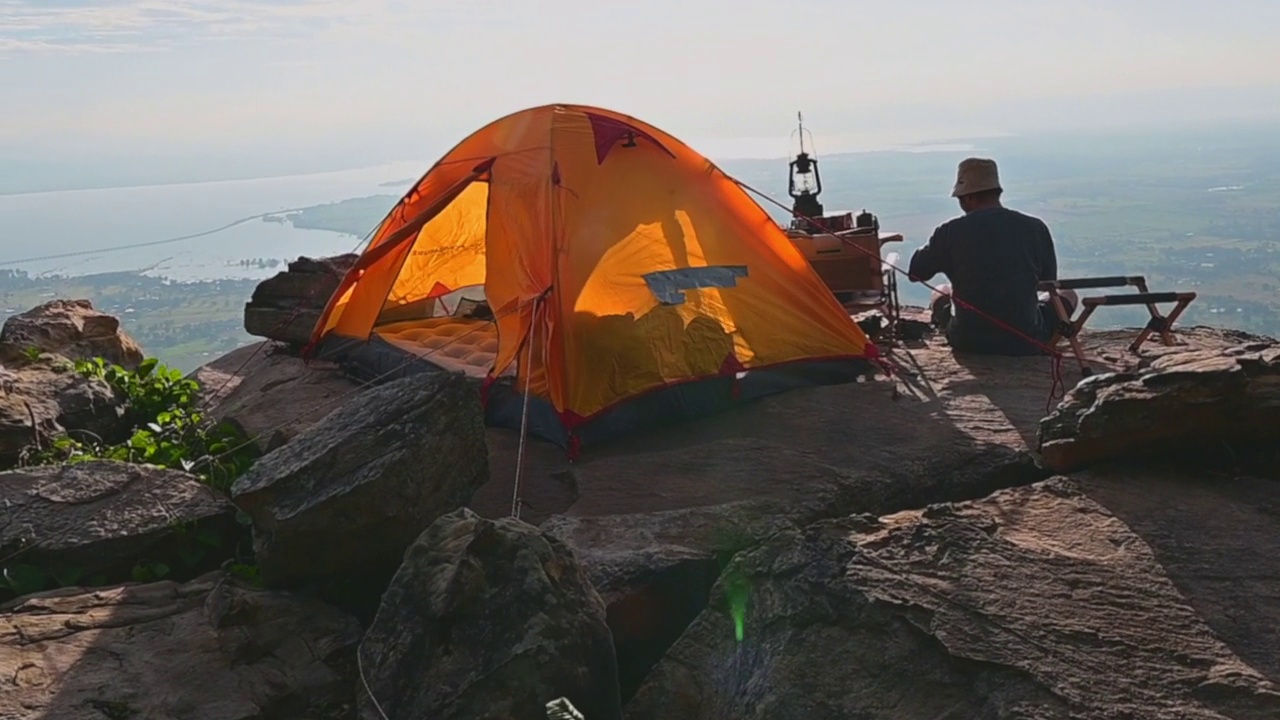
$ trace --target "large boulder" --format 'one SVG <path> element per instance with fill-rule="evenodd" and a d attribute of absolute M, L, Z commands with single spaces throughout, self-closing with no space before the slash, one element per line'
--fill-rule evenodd
<path fill-rule="evenodd" d="M 99 357 L 128 369 L 136 369 L 144 359 L 143 353 L 135 341 L 121 330 L 119 320 L 114 316 L 95 310 L 89 300 L 58 300 L 51 301 L 9 318 L 0 331 L 0 362 L 10 364 L 23 358 L 33 347 L 44 353 L 55 354 L 74 360 L 83 360 Z"/>
<path fill-rule="evenodd" d="M 358 388 L 335 364 L 321 361 L 305 362 L 296 356 L 277 351 L 271 343 L 264 341 L 239 348 L 196 370 L 192 376 L 200 385 L 200 404 L 208 416 L 218 421 L 226 421 L 242 430 L 262 454 L 278 448 L 321 419 Z"/>
<path fill-rule="evenodd" d="M 319 259 L 301 257 L 288 265 L 288 269 L 260 283 L 245 307 L 244 326 L 249 334 L 300 346 L 307 343 L 323 309 L 345 275 L 359 257 L 355 253 Z"/>
<path fill-rule="evenodd" d="M 1280 444 L 1280 343 L 1256 342 L 1217 349 L 1190 349 L 1183 352 L 1166 352 L 1145 367 L 1131 371 L 1096 375 L 1078 384 L 1055 410 L 1039 423 L 1039 448 L 1046 464 L 1058 472 L 1070 472 L 1098 462 L 1122 458 L 1131 460 L 1173 450 L 1221 449 L 1224 443 L 1239 446 Z"/>
<path fill-rule="evenodd" d="M 255 553 L 265 582 L 277 587 L 369 573 L 389 580 L 407 547 L 439 516 L 463 506 L 488 478 L 488 461 L 483 414 L 478 389 L 461 375 L 435 373 L 412 376 L 358 393 L 288 443 L 259 459 L 231 488 L 235 503 L 252 517 Z"/>
<path fill-rule="evenodd" d="M 590 720 L 614 720 L 621 717 L 614 653 L 603 604 L 565 544 L 516 519 L 485 520 L 465 508 L 439 519 L 410 547 L 362 644 L 360 655 L 372 698 L 362 699 L 362 718 L 380 718 L 379 709 L 389 720 L 499 718 L 514 720 L 545 720 L 547 703 L 563 697 Z"/>
<path fill-rule="evenodd" d="M 938 505 L 879 518 L 860 516 L 817 523 L 800 532 L 784 533 L 734 559 L 716 586 L 712 608 L 702 614 L 655 669 L 627 709 L 628 720 L 686 719 L 963 718 L 1175 718 L 1213 720 L 1280 717 L 1280 691 L 1219 639 L 1164 571 L 1150 546 L 1073 481 L 1057 478 L 1033 486 L 1002 491 L 980 501 Z"/>
<path fill-rule="evenodd" d="M 111 443 L 123 440 L 129 432 L 126 400 L 103 381 L 84 377 L 76 372 L 70 360 L 57 356 L 45 355 L 10 368 L 0 367 L 0 467 L 11 467 L 19 461 L 24 453 L 45 448 L 58 437 L 68 433 L 77 439 Z"/>
<path fill-rule="evenodd" d="M 183 718 L 187 720 L 338 720 L 352 717 L 358 678 L 354 658 L 362 629 L 355 620 L 318 602 L 278 593 L 243 588 L 218 573 L 184 584 L 162 582 L 85 591 L 74 589 L 27 597 L 0 608 L 0 718 Z"/>
<path fill-rule="evenodd" d="M 152 466 L 96 460 L 73 464 L 35 467 L 0 473 L 0 502 L 6 519 L 0 525 L 0 564 L 26 591 L 55 585 L 81 583 L 97 576 L 104 582 L 129 578 L 135 567 L 160 564 L 177 572 L 199 573 L 219 566 L 240 534 L 231 503 L 189 473 Z"/>

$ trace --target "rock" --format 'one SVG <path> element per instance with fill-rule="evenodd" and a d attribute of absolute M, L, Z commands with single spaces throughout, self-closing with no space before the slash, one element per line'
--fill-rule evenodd
<path fill-rule="evenodd" d="M 735 558 L 715 588 L 712 604 L 671 649 L 627 708 L 628 720 L 724 718 L 997 718 L 1268 718 L 1280 716 L 1280 691 L 1220 640 L 1164 572 L 1151 547 L 1071 480 L 1056 478 L 1032 486 L 1002 491 L 980 501 L 938 505 L 879 518 L 861 516 L 820 522 L 799 532 L 785 533 Z"/>
<path fill-rule="evenodd" d="M 623 701 L 630 698 L 649 671 L 707 603 L 708 596 L 722 564 L 739 551 L 756 546 L 778 532 L 793 530 L 842 510 L 886 512 L 927 504 L 930 499 L 981 497 L 996 488 L 1037 479 L 1042 475 L 1029 458 L 1020 463 L 996 453 L 986 458 L 975 454 L 960 454 L 970 465 L 944 468 L 943 458 L 937 458 L 936 474 L 927 471 L 885 487 L 885 476 L 875 471 L 855 474 L 824 468 L 780 447 L 768 454 L 743 448 L 742 453 L 717 457 L 723 468 L 722 484 L 732 487 L 742 480 L 775 473 L 780 482 L 788 481 L 804 492 L 785 501 L 768 497 L 680 510 L 583 517 L 571 515 L 554 517 L 543 524 L 544 529 L 565 541 L 581 559 L 593 583 L 608 604 L 608 618 L 618 652 Z M 667 467 L 673 475 L 686 469 L 675 461 Z"/>
<path fill-rule="evenodd" d="M 1271 464 L 1272 478 L 1222 473 L 1218 467 L 1198 468 L 1181 462 L 1081 473 L 1077 479 L 1089 499 L 1101 505 L 1149 546 L 1164 573 L 1216 634 L 1247 663 L 1280 685 L 1280 592 L 1280 553 L 1264 550 L 1280 547 L 1280 464 Z"/>
<path fill-rule="evenodd" d="M 1035 457 L 1038 424 L 1051 407 L 1052 363 L 1045 357 L 1010 358 L 953 354 L 936 333 L 926 332 L 885 351 L 897 382 L 869 382 L 791 391 L 725 413 L 653 431 L 587 453 L 570 465 L 559 450 L 535 443 L 528 446 L 521 486 L 526 516 L 571 545 L 610 608 L 610 623 L 620 655 L 624 701 L 664 649 L 663 642 L 684 632 L 691 608 L 706 602 L 708 580 L 727 556 L 758 544 L 775 532 L 802 527 L 821 519 L 860 513 L 881 515 L 933 503 L 978 498 L 995 490 L 1042 480 L 1051 473 Z M 1086 332 L 1082 338 L 1093 355 L 1106 354 L 1115 370 L 1135 370 L 1172 351 L 1219 350 L 1248 340 L 1248 335 L 1195 327 L 1179 332 L 1183 348 L 1149 345 L 1137 356 L 1124 350 L 1134 335 L 1128 331 Z M 471 507 L 489 518 L 505 515 L 510 505 L 517 433 L 494 429 L 490 434 L 492 481 L 477 494 Z M 1079 369 L 1066 362 L 1062 368 L 1066 388 L 1079 381 Z M 908 319 L 927 317 L 914 311 Z"/>
<path fill-rule="evenodd" d="M 288 269 L 260 283 L 245 307 L 245 329 L 250 334 L 300 346 L 308 344 L 313 329 L 323 309 L 346 273 L 358 259 L 358 255 L 348 254 L 329 258 L 315 259 L 303 257 L 289 264 Z"/>
<path fill-rule="evenodd" d="M 1047 465 L 1060 472 L 1073 471 L 1098 462 L 1118 458 L 1133 459 L 1174 450 L 1185 451 L 1222 448 L 1225 441 L 1233 445 L 1276 445 L 1280 440 L 1280 344 L 1257 342 L 1225 348 L 1166 352 L 1145 367 L 1129 372 L 1100 374 L 1085 380 L 1073 389 L 1055 411 L 1042 420 L 1039 429 L 1039 449 Z"/>
<path fill-rule="evenodd" d="M 610 609 L 610 623 L 620 655 L 624 700 L 706 601 L 709 586 L 723 560 L 768 538 L 775 531 L 799 528 L 820 519 L 864 512 L 878 515 L 936 502 L 982 497 L 996 489 L 1039 481 L 1049 474 L 1037 466 L 1028 446 L 1045 406 L 1052 380 L 1045 358 L 960 358 L 934 340 L 920 347 L 895 349 L 887 358 L 899 370 L 896 400 L 891 383 L 879 381 L 790 391 L 723 414 L 662 429 L 612 444 L 569 465 L 552 449 L 536 444 L 528 448 L 522 495 L 540 514 L 562 497 L 553 490 L 571 483 L 577 489 L 569 504 L 542 525 L 574 549 Z M 484 516 L 501 516 L 509 506 L 515 469 L 504 464 L 517 455 L 515 433 L 490 436 L 495 453 L 493 480 L 478 495 L 472 507 Z M 572 483 L 553 480 L 568 474 Z"/>
<path fill-rule="evenodd" d="M 743 503 L 735 505 L 667 512 L 609 516 L 602 518 L 553 517 L 542 525 L 543 530 L 571 547 L 607 606 L 607 619 L 617 654 L 621 697 L 624 703 L 630 699 L 641 682 L 677 638 L 705 608 L 722 563 L 739 550 L 759 544 L 776 532 L 795 529 L 795 525 L 764 503 Z"/>
<path fill-rule="evenodd" d="M 19 565 L 54 573 L 46 583 L 74 584 L 99 575 L 106 583 L 126 579 L 139 561 L 162 562 L 176 570 L 202 572 L 216 567 L 226 558 L 240 531 L 234 519 L 234 509 L 226 499 L 188 473 L 156 467 L 103 460 L 37 467 L 0 473 L 0 501 L 6 522 L 0 523 L 0 556 L 6 569 L 14 572 Z M 205 553 L 193 554 L 203 546 Z"/>
<path fill-rule="evenodd" d="M 89 300 L 59 300 L 51 301 L 26 312 L 10 317 L 0 331 L 0 362 L 12 364 L 25 358 L 29 348 L 37 348 L 44 353 L 55 354 L 74 360 L 86 360 L 99 357 L 128 369 L 136 369 L 144 359 L 143 353 L 135 341 L 120 329 L 120 322 L 116 317 L 95 310 Z"/>
<path fill-rule="evenodd" d="M 255 553 L 265 582 L 276 587 L 367 572 L 382 576 L 384 586 L 398 565 L 405 549 L 438 517 L 467 503 L 477 487 L 488 480 L 488 462 L 482 411 L 478 389 L 459 375 L 433 373 L 412 376 L 357 394 L 285 445 L 260 458 L 231 488 L 235 502 L 253 518 Z"/>
<path fill-rule="evenodd" d="M 46 447 L 58 437 L 69 433 L 79 439 L 114 443 L 126 439 L 129 433 L 126 399 L 120 396 L 104 381 L 86 378 L 77 373 L 70 361 L 65 358 L 45 355 L 14 370 L 0 368 L 4 375 L 4 391 L 0 393 L 0 467 L 11 467 L 17 464 L 26 448 Z"/>
<path fill-rule="evenodd" d="M 1037 465 L 1028 444 L 1043 413 L 1053 378 L 1046 358 L 957 358 L 933 336 L 925 345 L 894 349 L 887 359 L 897 368 L 897 397 L 889 382 L 871 382 L 789 391 L 729 412 L 640 435 L 585 454 L 570 466 L 556 449 L 535 443 L 528 446 L 522 487 L 531 520 L 551 514 L 541 527 L 565 541 L 580 559 L 608 606 L 626 702 L 651 667 L 706 603 L 710 586 L 725 559 L 781 531 L 852 513 L 884 514 L 937 502 L 981 497 L 997 489 L 1041 480 L 1049 474 Z M 515 432 L 492 433 L 494 479 L 478 493 L 471 507 L 488 518 L 505 515 L 510 506 L 517 442 Z M 559 488 L 574 486 L 571 496 Z"/>
<path fill-rule="evenodd" d="M 119 329 L 114 317 L 93 311 L 87 301 L 55 301 L 9 319 L 0 333 L 0 420 L 0 470 L 19 464 L 25 452 L 40 450 L 66 433 L 77 439 L 113 443 L 126 439 L 130 430 L 126 412 L 126 398 L 118 395 L 105 381 L 86 378 L 75 371 L 74 357 L 102 356 L 134 367 L 142 357 L 133 341 Z M 27 353 L 27 347 L 42 350 L 37 356 Z"/>
<path fill-rule="evenodd" d="M 38 438 L 50 438 L 61 433 L 61 429 L 56 423 L 56 419 L 43 405 L 39 405 L 40 410 L 27 398 L 8 394 L 0 395 L 0 467 L 11 467 L 19 462 L 24 452 L 35 444 Z"/>
<path fill-rule="evenodd" d="M 465 508 L 440 518 L 410 546 L 360 650 L 369 689 L 390 720 L 425 718 L 439 719 L 506 718 L 513 720 L 545 720 L 547 703 L 563 696 L 590 720 L 609 720 L 621 717 L 613 646 L 605 622 L 603 604 L 566 546 L 554 538 L 516 519 L 485 520 Z M 363 717 L 379 718 L 366 696 L 361 703 Z"/>
<path fill-rule="evenodd" d="M 354 394 L 359 386 L 345 376 L 336 365 L 320 361 L 305 362 L 295 356 L 276 351 L 271 343 L 266 341 L 242 347 L 198 369 L 191 375 L 201 386 L 200 405 L 211 418 L 232 423 L 255 443 L 259 452 L 266 453 L 281 446 L 334 410 L 343 399 Z"/>
<path fill-rule="evenodd" d="M 76 589 L 26 597 L 0 610 L 0 718 L 183 718 L 187 720 L 338 720 L 352 717 L 357 677 L 353 660 L 361 629 L 356 621 L 318 602 L 278 593 L 243 588 L 215 573 L 185 584 L 162 582 L 85 591 Z"/>

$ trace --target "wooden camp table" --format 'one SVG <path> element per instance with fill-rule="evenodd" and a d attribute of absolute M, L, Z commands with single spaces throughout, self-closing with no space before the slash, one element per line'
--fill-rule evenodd
<path fill-rule="evenodd" d="M 881 251 L 887 243 L 902 242 L 904 238 L 901 233 L 886 233 L 873 228 L 857 228 L 831 233 L 811 234 L 788 228 L 787 235 L 814 268 L 816 272 L 845 308 L 852 313 L 879 309 L 891 323 L 896 316 L 896 272 L 884 264 Z"/>

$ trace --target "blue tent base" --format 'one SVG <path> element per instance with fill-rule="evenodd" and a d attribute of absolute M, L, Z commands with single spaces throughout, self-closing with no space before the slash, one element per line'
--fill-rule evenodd
<path fill-rule="evenodd" d="M 875 367 L 865 359 L 801 361 L 800 362 L 746 372 L 736 380 L 731 376 L 718 376 L 675 384 L 647 392 L 622 402 L 592 417 L 573 431 L 580 447 L 585 448 L 645 431 L 696 420 L 702 420 L 767 396 L 795 389 L 853 382 L 873 374 Z M 489 388 L 486 421 L 490 426 L 520 429 L 524 396 L 505 381 Z M 532 397 L 529 402 L 528 433 L 564 448 L 570 446 L 569 433 L 550 404 L 541 398 Z"/>
<path fill-rule="evenodd" d="M 849 383 L 875 374 L 875 365 L 863 358 L 804 361 L 745 371 L 740 377 L 718 376 L 673 384 L 644 393 L 608 408 L 573 430 L 581 449 L 645 431 L 711 416 L 770 395 L 800 388 Z M 358 380 L 384 382 L 423 372 L 448 372 L 426 359 L 417 358 L 376 336 L 365 342 L 329 337 L 317 347 L 314 357 L 340 363 Z M 519 430 L 524 412 L 524 395 L 516 391 L 507 377 L 489 386 L 484 416 L 488 426 Z M 541 398 L 531 397 L 528 404 L 528 434 L 568 450 L 571 435 L 550 403 Z"/>

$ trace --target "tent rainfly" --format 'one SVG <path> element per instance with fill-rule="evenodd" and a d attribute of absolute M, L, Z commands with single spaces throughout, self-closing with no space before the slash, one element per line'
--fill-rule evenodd
<path fill-rule="evenodd" d="M 344 355 L 386 366 L 392 357 L 417 356 L 433 366 L 470 373 L 483 381 L 489 424 L 520 427 L 572 449 L 666 420 L 704 416 L 745 399 L 800 386 L 844 382 L 865 373 L 875 349 L 776 223 L 729 175 L 677 139 L 635 118 L 604 109 L 574 105 L 548 105 L 513 113 L 475 131 L 439 160 L 391 210 L 326 306 L 314 330 L 311 351 L 324 356 Z M 492 314 L 474 313 L 478 300 Z"/>

